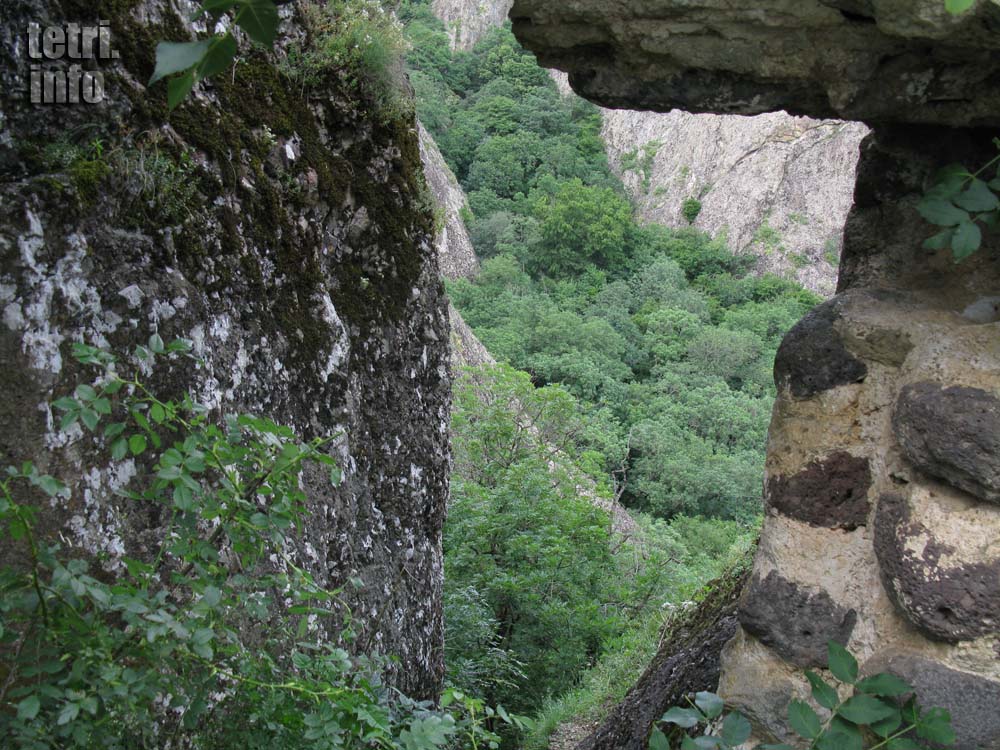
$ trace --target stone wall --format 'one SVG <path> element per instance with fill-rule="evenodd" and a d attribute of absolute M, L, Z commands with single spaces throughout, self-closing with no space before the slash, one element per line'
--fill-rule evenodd
<path fill-rule="evenodd" d="M 38 499 L 42 531 L 97 557 L 109 576 L 121 568 L 122 556 L 144 557 L 157 535 L 158 517 L 112 494 L 141 468 L 135 459 L 111 460 L 98 439 L 77 429 L 60 433 L 49 403 L 93 376 L 69 356 L 73 341 L 86 341 L 128 355 L 153 333 L 193 340 L 198 365 L 177 359 L 148 376 L 155 390 L 172 398 L 188 390 L 217 416 L 247 410 L 292 426 L 307 438 L 342 434 L 332 448 L 346 479 L 336 490 L 321 476 L 305 475 L 310 520 L 297 539 L 299 560 L 324 587 L 344 587 L 358 637 L 352 647 L 397 658 L 390 682 L 417 698 L 436 696 L 443 676 L 440 540 L 448 489 L 450 389 L 447 310 L 433 244 L 433 217 L 420 163 L 417 127 L 404 96 L 395 110 L 359 97 L 349 81 L 331 74 L 318 94 L 291 84 L 261 52 L 247 52 L 234 69 L 198 88 L 190 100 L 168 116 L 162 85 L 146 91 L 157 39 L 186 40 L 195 3 L 146 0 L 92 2 L 19 0 L 5 4 L 0 53 L 0 312 L 0 457 L 5 465 L 30 459 L 70 484 L 72 498 L 54 505 Z M 31 20 L 49 24 L 110 19 L 119 60 L 108 66 L 107 100 L 99 106 L 29 106 L 24 31 Z M 303 31 L 293 6 L 285 4 L 282 34 L 299 37 Z M 336 641 L 342 622 L 319 622 L 315 638 Z M 24 550 L 4 544 L 0 559 L 17 561 Z"/>
<path fill-rule="evenodd" d="M 949 251 L 929 252 L 920 245 L 936 229 L 924 223 L 914 208 L 935 170 L 954 161 L 976 168 L 997 154 L 991 140 L 1000 124 L 996 54 L 1000 5 L 983 0 L 967 16 L 949 17 L 938 2 L 840 1 L 710 2 L 608 3 L 586 0 L 570 5 L 534 0 L 516 0 L 515 33 L 543 59 L 568 71 L 575 90 L 608 105 L 751 113 L 780 108 L 812 116 L 858 117 L 874 128 L 862 144 L 853 208 L 848 216 L 837 296 L 815 309 L 786 336 L 774 364 L 778 394 L 769 435 L 765 483 L 765 521 L 752 578 L 740 601 L 740 629 L 724 652 L 720 693 L 752 719 L 758 739 L 791 740 L 785 717 L 789 699 L 810 694 L 801 669 L 826 667 L 825 642 L 836 639 L 857 655 L 864 673 L 889 670 L 914 683 L 921 703 L 950 709 L 961 750 L 1000 748 L 1000 507 L 996 501 L 1000 461 L 1000 240 L 990 231 L 980 252 L 956 265 Z"/>

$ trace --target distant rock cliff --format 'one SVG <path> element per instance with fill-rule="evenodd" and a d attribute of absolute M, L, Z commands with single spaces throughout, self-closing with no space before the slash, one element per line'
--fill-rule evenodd
<path fill-rule="evenodd" d="M 507 15 L 514 0 L 432 0 L 432 11 L 445 23 L 454 49 L 470 50 L 488 31 L 501 25 L 507 20 Z"/>
<path fill-rule="evenodd" d="M 733 250 L 757 256 L 756 270 L 792 276 L 808 288 L 827 297 L 834 293 L 844 222 L 851 205 L 859 143 L 869 130 L 862 124 L 829 120 L 819 121 L 777 113 L 748 117 L 691 114 L 677 110 L 665 114 L 622 110 L 604 110 L 603 136 L 612 169 L 621 176 L 642 220 L 674 227 L 693 225 L 716 236 L 724 234 Z M 694 221 L 690 222 L 684 211 L 686 201 Z"/>

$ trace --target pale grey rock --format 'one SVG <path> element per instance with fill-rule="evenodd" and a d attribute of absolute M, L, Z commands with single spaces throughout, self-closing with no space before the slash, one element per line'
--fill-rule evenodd
<path fill-rule="evenodd" d="M 665 114 L 624 110 L 605 110 L 602 133 L 612 169 L 621 176 L 642 221 L 678 228 L 690 225 L 681 211 L 686 200 L 698 200 L 702 205 L 693 226 L 725 239 L 734 251 L 756 256 L 755 273 L 769 272 L 794 278 L 807 288 L 827 298 L 835 291 L 844 222 L 851 206 L 859 145 L 869 128 L 859 123 L 793 117 L 781 112 L 750 117 L 691 114 L 677 110 Z"/>
<path fill-rule="evenodd" d="M 467 199 L 459 183 L 444 159 L 433 138 L 423 125 L 418 123 L 421 158 L 425 175 L 435 203 L 435 241 L 441 274 L 447 279 L 472 278 L 479 272 L 479 263 L 462 218 L 463 209 L 468 210 Z"/>
<path fill-rule="evenodd" d="M 296 535 L 292 557 L 324 587 L 341 590 L 356 637 L 344 646 L 391 657 L 387 683 L 419 699 L 437 697 L 444 674 L 441 594 L 443 571 L 441 540 L 450 471 L 447 318 L 413 117 L 376 122 L 369 107 L 335 81 L 307 101 L 286 89 L 267 65 L 248 75 L 254 57 L 201 86 L 166 120 L 162 88 L 146 91 L 154 55 L 148 40 L 168 32 L 180 36 L 195 3 L 146 1 L 115 4 L 109 19 L 120 60 L 107 64 L 107 98 L 100 106 L 33 107 L 25 100 L 29 60 L 23 49 L 23 30 L 30 21 L 96 23 L 96 3 L 20 0 L 6 6 L 0 49 L 0 363 L 0 467 L 28 460 L 68 482 L 72 498 L 57 506 L 40 497 L 23 498 L 38 507 L 38 538 L 60 541 L 68 554 L 95 556 L 110 577 L 123 568 L 123 557 L 154 559 L 163 531 L 157 515 L 116 494 L 139 470 L 133 458 L 117 461 L 81 430 L 60 431 L 49 403 L 95 375 L 73 361 L 71 343 L 85 341 L 120 353 L 123 371 L 138 367 L 153 391 L 172 399 L 189 391 L 215 418 L 246 411 L 291 426 L 305 438 L 328 437 L 345 479 L 333 488 L 326 473 L 310 468 L 302 476 L 309 522 Z M 101 140 L 109 174 L 92 189 L 63 166 L 44 161 L 45 149 L 65 139 Z M 166 163 L 181 152 L 190 160 L 189 197 L 177 188 L 138 200 L 138 179 L 164 187 L 164 171 L 145 173 L 154 147 Z M 154 370 L 130 355 L 153 334 L 191 339 L 199 363 L 172 357 Z M 316 644 L 338 644 L 345 620 L 337 615 L 318 618 L 308 636 Z M 0 563 L 23 564 L 29 557 L 20 544 L 0 544 Z M 283 5 L 283 33 L 302 35 L 297 9 Z"/>
<path fill-rule="evenodd" d="M 432 0 L 431 4 L 433 11 L 445 24 L 454 49 L 469 50 L 487 33 L 505 22 L 513 0 Z"/>

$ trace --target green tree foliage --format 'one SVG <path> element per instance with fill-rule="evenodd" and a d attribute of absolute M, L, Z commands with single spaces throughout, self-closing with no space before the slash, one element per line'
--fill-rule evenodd
<path fill-rule="evenodd" d="M 521 710 L 535 710 L 546 697 L 564 692 L 627 627 L 656 615 L 662 604 L 685 597 L 715 573 L 734 545 L 746 546 L 747 527 L 731 522 L 679 517 L 668 523 L 645 517 L 628 541 L 613 533 L 608 513 L 593 501 L 610 496 L 610 487 L 583 494 L 589 460 L 599 473 L 603 459 L 588 433 L 605 431 L 606 427 L 562 386 L 534 387 L 528 374 L 502 365 L 466 370 L 456 387 L 453 422 L 454 470 L 451 502 L 444 536 L 446 647 L 449 680 L 456 686 Z"/>

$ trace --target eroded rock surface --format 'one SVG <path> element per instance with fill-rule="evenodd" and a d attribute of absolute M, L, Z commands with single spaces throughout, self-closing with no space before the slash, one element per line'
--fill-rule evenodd
<path fill-rule="evenodd" d="M 69 483 L 73 498 L 54 505 L 39 500 L 39 531 L 98 557 L 110 575 L 121 567 L 123 556 L 141 559 L 155 552 L 158 519 L 113 493 L 140 470 L 137 459 L 112 460 L 89 433 L 60 431 L 48 404 L 94 376 L 69 356 L 73 341 L 86 341 L 121 353 L 126 367 L 141 366 L 129 353 L 153 334 L 191 339 L 199 364 L 177 359 L 145 376 L 156 393 L 172 398 L 189 391 L 218 417 L 243 410 L 292 426 L 307 439 L 340 435 L 330 446 L 345 475 L 337 489 L 319 472 L 305 474 L 309 520 L 297 541 L 297 561 L 328 589 L 343 588 L 358 648 L 396 657 L 390 682 L 415 697 L 435 697 L 442 681 L 441 534 L 448 489 L 448 322 L 419 155 L 416 125 L 411 115 L 378 111 L 335 75 L 308 98 L 257 51 L 247 53 L 233 71 L 212 80 L 167 118 L 163 84 L 147 91 L 156 39 L 188 40 L 194 2 L 91 2 L 26 0 L 5 6 L 5 33 L 0 39 L 3 102 L 0 108 L 0 381 L 0 456 L 5 464 L 30 460 Z M 32 107 L 26 101 L 28 62 L 21 33 L 28 23 L 94 22 L 108 18 L 121 59 L 107 68 L 107 99 L 100 106 Z M 335 643 L 344 622 L 336 617 L 316 622 L 309 639 Z M 285 3 L 283 32 L 302 34 L 296 9 Z M 0 553 L 5 562 L 26 558 L 19 546 L 4 544 Z"/>
<path fill-rule="evenodd" d="M 957 126 L 988 125 L 1000 122 L 1000 39 L 996 32 L 1000 6 L 992 0 L 979 0 L 974 11 L 957 17 L 949 14 L 939 0 L 869 0 L 777 0 L 767 3 L 670 0 L 655 3 L 636 1 L 611 4 L 601 0 L 556 3 L 545 0 L 516 0 L 510 14 L 517 37 L 538 55 L 541 64 L 569 72 L 572 88 L 582 95 L 607 107 L 755 115 L 780 110 L 813 117 L 886 122 L 930 123 Z"/>
<path fill-rule="evenodd" d="M 755 575 L 745 592 L 739 610 L 739 621 L 744 630 L 791 662 L 802 667 L 827 667 L 827 642 L 833 640 L 843 644 L 847 644 L 856 621 L 855 610 L 846 610 L 833 602 L 828 593 L 820 589 L 811 590 L 785 578 L 772 569 L 763 579 Z"/>
<path fill-rule="evenodd" d="M 787 516 L 819 527 L 838 528 L 849 531 L 866 524 L 870 508 L 868 494 L 871 484 L 870 461 L 866 458 L 853 456 L 843 451 L 837 451 L 813 462 L 791 476 L 771 476 L 767 484 L 765 494 L 765 505 Z"/>
<path fill-rule="evenodd" d="M 1000 503 L 1000 400 L 992 393 L 981 389 L 958 386 L 945 387 L 933 382 L 925 381 L 907 385 L 901 392 L 893 413 L 894 433 L 909 461 L 928 475 L 941 478 L 953 485 L 986 500 Z"/>

